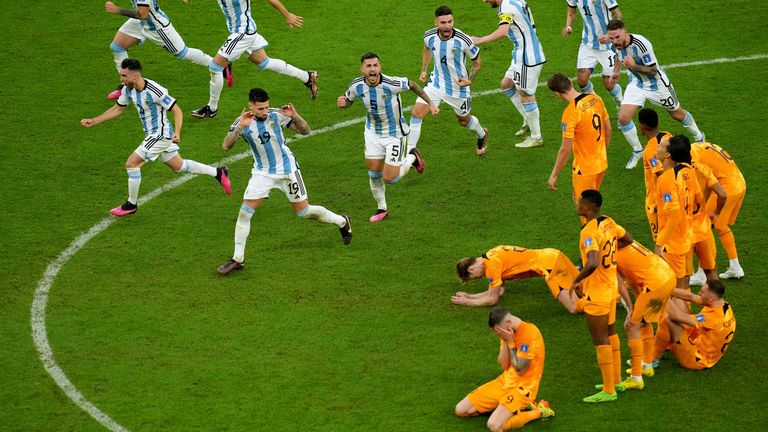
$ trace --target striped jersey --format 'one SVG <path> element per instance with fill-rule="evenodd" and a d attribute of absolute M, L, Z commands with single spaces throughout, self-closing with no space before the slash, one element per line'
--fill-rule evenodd
<path fill-rule="evenodd" d="M 609 44 L 599 42 L 598 36 L 607 34 L 607 24 L 611 18 L 609 12 L 619 7 L 616 0 L 566 0 L 569 7 L 578 9 L 581 15 L 583 23 L 582 38 L 582 44 L 593 49 L 603 51 L 609 50 Z"/>
<path fill-rule="evenodd" d="M 218 0 L 219 5 L 226 18 L 228 28 L 230 33 L 241 33 L 252 34 L 256 33 L 257 28 L 256 24 L 251 15 L 251 9 L 250 0 Z"/>
<path fill-rule="evenodd" d="M 533 16 L 527 3 L 522 0 L 503 0 L 499 7 L 499 25 L 509 24 L 508 36 L 515 46 L 512 53 L 512 62 L 516 64 L 522 64 L 528 66 L 535 66 L 545 63 L 546 59 L 543 50 L 536 33 L 536 28 Z"/>
<path fill-rule="evenodd" d="M 254 118 L 252 123 L 243 129 L 241 134 L 250 147 L 254 158 L 254 168 L 265 173 L 276 175 L 286 175 L 300 169 L 292 152 L 286 145 L 286 140 L 281 127 L 288 127 L 292 120 L 290 117 L 286 116 L 278 109 L 271 108 L 265 120 Z M 239 116 L 231 126 L 230 132 L 235 130 L 240 122 Z"/>
<path fill-rule="evenodd" d="M 390 137 L 401 138 L 409 134 L 409 128 L 403 113 L 400 93 L 409 90 L 409 80 L 404 77 L 391 77 L 380 73 L 380 81 L 378 85 L 372 87 L 367 84 L 362 76 L 353 80 L 345 94 L 346 98 L 351 101 L 358 99 L 362 100 L 366 108 L 366 128 L 383 137 Z"/>
<path fill-rule="evenodd" d="M 140 25 L 147 30 L 155 31 L 159 28 L 167 27 L 170 23 L 170 19 L 159 7 L 158 0 L 132 0 L 132 4 L 135 10 L 140 6 L 144 6 L 149 8 L 149 14 L 145 20 L 140 20 Z"/>
<path fill-rule="evenodd" d="M 130 102 L 134 104 L 137 110 L 146 136 L 150 136 L 169 139 L 173 137 L 174 130 L 167 113 L 175 106 L 176 102 L 175 98 L 169 95 L 167 89 L 152 80 L 144 78 L 145 82 L 145 88 L 141 91 L 124 86 L 117 101 L 118 105 L 124 107 Z"/>
<path fill-rule="evenodd" d="M 467 57 L 473 60 L 479 55 L 480 50 L 467 35 L 458 29 L 454 29 L 451 37 L 447 40 L 442 40 L 438 29 L 434 28 L 424 32 L 424 44 L 431 52 L 433 59 L 433 69 L 430 79 L 429 84 L 438 89 L 442 90 L 448 96 L 464 98 L 471 96 L 469 86 L 459 87 L 454 81 L 459 78 L 468 78 L 468 73 L 466 67 L 466 61 Z"/>
<path fill-rule="evenodd" d="M 627 57 L 633 56 L 637 65 L 648 66 L 656 65 L 657 69 L 657 73 L 652 76 L 629 70 L 629 74 L 630 78 L 629 83 L 646 90 L 656 91 L 660 88 L 672 86 L 665 72 L 658 63 L 652 46 L 648 39 L 641 35 L 635 34 L 629 34 L 630 42 L 626 48 L 618 50 L 615 46 L 611 45 L 612 49 L 618 56 L 620 61 Z"/>

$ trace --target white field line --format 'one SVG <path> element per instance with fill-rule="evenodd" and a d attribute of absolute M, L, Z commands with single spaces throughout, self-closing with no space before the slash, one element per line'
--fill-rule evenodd
<path fill-rule="evenodd" d="M 45 312 L 51 287 L 60 270 L 85 244 L 117 220 L 113 217 L 106 217 L 79 236 L 49 264 L 37 286 L 31 308 L 31 318 L 32 336 L 39 358 L 45 369 L 55 382 L 74 403 L 103 426 L 112 431 L 128 431 L 87 399 L 68 378 L 56 361 L 48 339 L 45 318 Z M 768 54 L 754 54 L 756 55 L 728 58 L 719 58 L 707 60 L 673 64 L 662 66 L 667 69 L 766 59 Z M 141 206 L 164 192 L 182 185 L 196 176 L 187 174 L 167 183 L 144 195 L 138 200 Z M 296 137 L 289 141 L 303 139 L 333 131 L 366 121 L 364 117 L 340 122 L 330 126 L 314 130 L 310 134 Z M 223 159 L 222 163 L 232 163 L 250 156 L 250 151 L 245 151 Z M 499 88 L 474 93 L 474 97 L 500 93 Z M 537 85 L 542 86 L 546 84 L 542 82 Z M 408 111 L 413 107 L 408 107 L 404 111 Z"/>

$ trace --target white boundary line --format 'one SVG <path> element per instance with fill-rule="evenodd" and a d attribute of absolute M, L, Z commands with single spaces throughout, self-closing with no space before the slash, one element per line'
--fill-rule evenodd
<path fill-rule="evenodd" d="M 45 321 L 45 312 L 51 287 L 60 270 L 87 242 L 113 224 L 117 219 L 113 217 L 106 217 L 79 236 L 49 264 L 37 286 L 31 308 L 31 316 L 32 336 L 39 358 L 45 369 L 55 382 L 75 404 L 109 430 L 124 432 L 129 430 L 116 422 L 87 399 L 68 378 L 56 361 L 48 339 Z M 675 63 L 662 67 L 666 69 L 766 59 L 768 54 L 755 54 L 755 55 L 730 58 L 721 58 L 683 63 Z M 142 196 L 138 203 L 142 205 L 164 192 L 176 188 L 197 176 L 188 173 Z M 366 121 L 364 117 L 345 121 L 313 131 L 307 135 L 294 137 L 293 141 L 329 132 Z M 249 156 L 251 151 L 245 151 L 222 160 L 223 163 L 236 162 Z M 499 93 L 501 89 L 493 89 L 474 93 L 475 97 Z M 539 83 L 539 87 L 545 84 Z"/>

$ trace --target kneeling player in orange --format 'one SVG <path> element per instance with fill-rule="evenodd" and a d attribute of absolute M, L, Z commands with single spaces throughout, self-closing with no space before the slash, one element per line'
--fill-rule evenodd
<path fill-rule="evenodd" d="M 685 368 L 695 370 L 711 368 L 717 363 L 729 346 L 735 333 L 736 322 L 732 307 L 723 299 L 725 288 L 720 280 L 710 280 L 700 289 L 699 296 L 678 288 L 673 291 L 673 298 L 669 304 L 667 317 L 659 327 L 655 341 L 654 358 L 660 357 L 668 343 L 672 343 L 674 354 L 679 364 Z M 687 301 L 704 306 L 698 314 L 692 314 L 682 301 Z"/>
<path fill-rule="evenodd" d="M 510 314 L 505 308 L 495 307 L 490 313 L 488 323 L 492 330 L 500 339 L 500 346 L 498 361 L 504 372 L 493 380 L 477 388 L 470 393 L 455 406 L 455 414 L 460 417 L 468 417 L 491 412 L 487 425 L 490 431 L 502 431 L 519 428 L 532 421 L 542 418 L 547 418 L 555 415 L 546 401 L 535 402 L 544 367 L 545 353 L 544 341 L 540 332 L 536 326 Z"/>
<path fill-rule="evenodd" d="M 480 257 L 469 257 L 463 258 L 456 263 L 456 270 L 459 277 L 464 282 L 475 279 L 486 277 L 489 283 L 488 290 L 480 293 L 472 294 L 461 291 L 456 293 L 452 298 L 452 302 L 456 304 L 474 306 L 495 305 L 504 292 L 504 282 L 510 280 L 526 279 L 540 276 L 544 278 L 549 287 L 552 294 L 570 313 L 576 313 L 576 303 L 570 297 L 567 292 L 578 272 L 576 268 L 568 258 L 559 250 L 550 248 L 542 249 L 528 249 L 516 246 L 506 246 L 502 245 L 491 249 Z"/>

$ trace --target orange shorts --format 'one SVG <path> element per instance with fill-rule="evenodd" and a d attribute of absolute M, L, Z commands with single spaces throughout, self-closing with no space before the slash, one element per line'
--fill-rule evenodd
<path fill-rule="evenodd" d="M 693 249 L 699 260 L 699 266 L 704 269 L 708 270 L 715 269 L 716 263 L 716 246 L 714 236 L 711 230 L 709 230 L 706 238 L 703 240 L 695 244 Z"/>
<path fill-rule="evenodd" d="M 658 210 L 656 204 L 646 205 L 646 213 L 649 224 L 651 231 L 653 241 L 655 244 L 658 233 Z"/>
<path fill-rule="evenodd" d="M 679 341 L 673 344 L 673 352 L 679 364 L 685 368 L 693 370 L 700 370 L 705 369 L 708 367 L 701 362 L 702 357 L 695 342 L 689 338 L 691 328 L 686 328 Z"/>
<path fill-rule="evenodd" d="M 550 289 L 552 295 L 557 299 L 557 298 L 562 290 L 568 290 L 579 273 L 579 271 L 573 264 L 568 257 L 559 252 L 554 265 L 551 271 L 545 280 Z"/>
<path fill-rule="evenodd" d="M 745 197 L 746 189 L 742 192 L 734 195 L 728 194 L 725 205 L 718 216 L 715 226 L 715 229 L 720 230 L 724 230 L 729 225 L 733 225 L 735 222 Z M 713 193 L 707 203 L 707 211 L 712 213 L 716 208 L 716 197 Z"/>
<path fill-rule="evenodd" d="M 685 254 L 674 254 L 664 250 L 663 257 L 675 274 L 678 279 L 681 279 L 692 274 L 693 273 L 692 256 L 692 251 Z"/>
<path fill-rule="evenodd" d="M 609 324 L 614 324 L 616 317 L 616 300 L 615 298 L 609 302 L 595 301 L 590 300 L 589 296 L 585 296 L 578 300 L 576 307 L 577 311 L 581 312 L 582 311 L 587 314 L 594 316 L 609 315 Z"/>
<path fill-rule="evenodd" d="M 653 290 L 649 292 L 641 287 L 641 292 L 637 297 L 635 301 L 632 316 L 633 321 L 638 322 L 642 321 L 648 323 L 654 322 L 658 323 L 661 318 L 666 314 L 666 307 L 673 289 L 676 287 L 676 278 L 670 277 L 667 281 L 655 285 Z"/>
<path fill-rule="evenodd" d="M 500 376 L 495 379 L 477 388 L 467 395 L 473 406 L 481 413 L 491 412 L 501 404 L 514 415 L 525 408 L 535 400 L 535 394 L 526 396 L 523 388 L 504 389 L 502 385 L 502 377 Z"/>
<path fill-rule="evenodd" d="M 590 190 L 588 189 L 598 190 L 605 174 L 605 170 L 597 174 L 591 175 L 585 175 L 577 174 L 573 171 L 572 175 L 573 193 L 574 202 L 577 203 L 579 198 L 584 190 Z"/>

